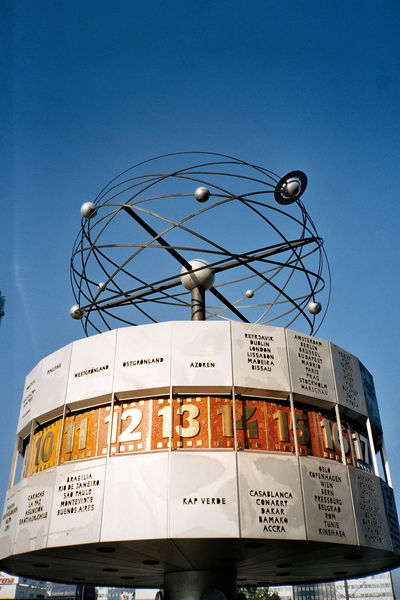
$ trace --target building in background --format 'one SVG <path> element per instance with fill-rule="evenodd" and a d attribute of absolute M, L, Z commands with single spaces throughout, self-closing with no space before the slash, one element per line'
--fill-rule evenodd
<path fill-rule="evenodd" d="M 275 592 L 279 595 L 281 600 L 293 600 L 293 587 L 292 585 L 288 585 L 286 586 L 270 586 L 269 588 L 269 592 L 271 593 Z"/>
<path fill-rule="evenodd" d="M 390 571 L 373 576 L 351 580 L 318 584 L 307 584 L 291 586 L 269 586 L 269 592 L 275 592 L 279 594 L 281 600 L 395 600 Z M 73 600 L 75 596 L 76 585 L 59 584 L 29 579 L 21 577 L 16 577 L 0 571 L 0 600 L 21 599 L 30 599 L 51 598 L 55 600 Z M 141 589 L 108 587 L 96 587 L 96 600 L 156 600 L 159 589 Z"/>
<path fill-rule="evenodd" d="M 8 600 L 16 598 L 21 599 L 30 599 L 35 600 L 43 598 L 47 598 L 47 582 L 39 580 L 34 580 L 23 577 L 16 577 L 0 571 L 0 599 Z"/>
<path fill-rule="evenodd" d="M 0 599 L 15 598 L 15 595 L 19 577 L 15 577 L 4 572 L 0 571 Z"/>
<path fill-rule="evenodd" d="M 53 600 L 76 600 L 77 586 L 29 579 L 22 577 L 16 577 L 0 571 L 0 600 L 27 599 L 35 600 L 51 598 Z M 95 587 L 95 594 L 96 600 L 135 600 L 135 596 L 139 600 L 155 600 L 158 590 L 138 590 L 137 597 L 134 588 L 119 588 Z"/>
<path fill-rule="evenodd" d="M 336 591 L 334 582 L 327 582 L 329 583 L 311 584 L 307 584 L 297 585 L 293 586 L 293 600 L 336 600 Z"/>
<path fill-rule="evenodd" d="M 96 596 L 97 600 L 135 600 L 135 589 L 130 588 L 108 587 L 96 587 Z M 154 600 L 157 591 L 156 589 L 151 597 Z"/>
<path fill-rule="evenodd" d="M 54 600 L 64 600 L 75 599 L 76 595 L 76 585 L 70 585 L 62 583 L 47 582 L 47 594 L 46 598 L 51 598 Z"/>
<path fill-rule="evenodd" d="M 290 586 L 276 586 L 268 588 L 270 592 L 277 592 L 282 600 L 395 600 L 395 595 L 393 589 L 391 574 L 390 571 L 376 575 L 358 579 L 320 584 L 309 584 Z"/>
<path fill-rule="evenodd" d="M 387 572 L 364 578 L 336 582 L 336 600 L 394 600 L 393 587 L 390 572 Z"/>

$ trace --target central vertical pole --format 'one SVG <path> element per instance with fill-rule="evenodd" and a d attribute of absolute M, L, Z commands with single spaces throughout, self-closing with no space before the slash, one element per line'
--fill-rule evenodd
<path fill-rule="evenodd" d="M 77 585 L 76 588 L 76 594 L 75 596 L 76 600 L 95 600 L 96 597 L 95 586 L 83 584 L 84 585 Z"/>
<path fill-rule="evenodd" d="M 191 291 L 191 320 L 196 321 L 205 321 L 205 289 L 200 286 L 194 286 Z"/>
<path fill-rule="evenodd" d="M 237 597 L 236 578 L 235 572 L 208 571 L 199 571 L 185 571 L 166 573 L 164 579 L 164 596 L 165 600 L 233 600 Z"/>

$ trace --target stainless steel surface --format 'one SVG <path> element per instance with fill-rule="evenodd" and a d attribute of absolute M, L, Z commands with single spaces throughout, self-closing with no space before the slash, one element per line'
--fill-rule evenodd
<path fill-rule="evenodd" d="M 94 203 L 90 202 L 87 202 L 81 205 L 80 212 L 82 217 L 85 218 L 89 219 L 97 215 L 97 208 Z"/>
<path fill-rule="evenodd" d="M 331 343 L 330 343 L 333 365 L 333 369 L 339 404 L 345 408 L 348 414 L 353 414 L 353 418 L 360 419 L 361 415 L 366 416 L 368 414 L 360 368 L 360 364 L 357 358 L 348 352 Z"/>
<path fill-rule="evenodd" d="M 292 391 L 296 394 L 296 398 L 313 398 L 317 401 L 321 402 L 326 406 L 337 402 L 337 397 L 333 374 L 331 356 L 329 342 L 298 332 L 287 329 L 286 333 Z"/>
<path fill-rule="evenodd" d="M 368 415 L 371 421 L 371 422 L 378 432 L 382 432 L 382 427 L 377 399 L 375 389 L 373 377 L 372 375 L 360 361 L 359 366 L 361 374 L 363 389 L 366 402 L 367 406 Z"/>
<path fill-rule="evenodd" d="M 191 290 L 191 317 L 192 321 L 205 321 L 205 289 L 201 287 L 193 287 Z"/>
<path fill-rule="evenodd" d="M 77 320 L 81 320 L 83 317 L 85 313 L 85 312 L 79 305 L 75 304 L 71 306 L 70 311 L 70 315 L 73 319 Z"/>
<path fill-rule="evenodd" d="M 253 455 L 243 452 L 238 455 L 239 477 L 239 492 L 241 513 L 240 517 L 242 537 L 248 538 L 306 540 L 302 493 L 298 461 L 296 456 L 273 455 L 273 453 Z"/>
<path fill-rule="evenodd" d="M 383 496 L 384 501 L 386 510 L 386 516 L 390 532 L 393 549 L 396 553 L 400 554 L 400 533 L 399 524 L 395 502 L 394 493 L 393 489 L 384 481 L 381 480 L 381 484 Z"/>
<path fill-rule="evenodd" d="M 307 176 L 301 171 L 292 171 L 281 177 L 275 188 L 274 195 L 276 202 L 282 205 L 288 205 L 296 201 L 304 192 L 307 186 Z"/>
<path fill-rule="evenodd" d="M 233 600 L 236 596 L 236 575 L 234 571 L 213 570 L 211 571 L 182 571 L 166 573 L 164 580 L 164 596 L 165 600 Z"/>
<path fill-rule="evenodd" d="M 316 302 L 312 301 L 311 303 L 310 301 L 307 307 L 310 313 L 313 314 L 318 314 L 320 313 L 322 309 L 322 305 L 318 302 Z"/>
<path fill-rule="evenodd" d="M 313 457 L 300 457 L 300 462 L 307 534 L 309 540 L 331 542 L 347 545 L 357 545 L 357 540 L 354 515 L 352 505 L 350 488 L 347 471 L 348 467 L 342 464 L 336 464 L 332 461 L 321 460 Z"/>
<path fill-rule="evenodd" d="M 204 186 L 199 186 L 195 191 L 195 197 L 197 201 L 202 202 L 206 202 L 210 197 L 210 193 L 209 189 Z"/>
<path fill-rule="evenodd" d="M 194 287 L 199 287 L 205 290 L 209 289 L 214 285 L 215 276 L 213 272 L 206 261 L 199 259 L 189 260 L 190 271 L 186 266 L 181 269 L 181 280 L 182 284 L 186 289 L 191 291 Z"/>
<path fill-rule="evenodd" d="M 373 474 L 349 466 L 349 473 L 356 519 L 356 523 L 360 545 L 391 550 L 392 546 L 383 498 L 380 479 Z"/>
<path fill-rule="evenodd" d="M 150 540 L 78 545 L 67 547 L 45 549 L 40 551 L 15 555 L 1 562 L 1 568 L 10 573 L 20 573 L 36 579 L 39 571 L 41 578 L 70 582 L 73 577 L 80 577 L 87 583 L 110 586 L 117 585 L 134 587 L 163 588 L 165 573 L 192 570 L 235 569 L 239 585 L 274 585 L 308 582 L 323 582 L 329 580 L 364 576 L 397 567 L 399 563 L 398 559 L 393 553 L 366 547 L 287 540 L 215 539 L 211 540 Z"/>

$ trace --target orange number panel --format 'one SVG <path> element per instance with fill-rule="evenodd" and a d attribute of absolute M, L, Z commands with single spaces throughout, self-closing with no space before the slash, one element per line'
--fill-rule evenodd
<path fill-rule="evenodd" d="M 267 449 L 270 451 L 275 451 L 295 453 L 295 449 L 293 432 L 290 407 L 289 404 L 285 403 L 267 401 L 265 403 L 268 437 L 268 445 Z"/>
<path fill-rule="evenodd" d="M 365 429 L 361 427 L 356 429 L 352 427 L 348 429 L 351 431 L 351 444 L 354 455 L 354 465 L 359 468 L 364 469 L 362 470 L 372 471 L 372 460 L 371 449 L 369 444 L 368 435 Z"/>
<path fill-rule="evenodd" d="M 70 415 L 65 417 L 64 425 L 63 430 L 61 441 L 60 459 L 60 463 L 62 464 L 71 460 L 72 449 L 73 443 L 74 425 L 75 415 Z"/>
<path fill-rule="evenodd" d="M 152 401 L 152 418 L 151 441 L 151 449 L 155 450 L 160 449 L 165 449 L 170 447 L 170 442 L 172 431 L 172 409 L 169 398 L 159 398 Z"/>
<path fill-rule="evenodd" d="M 57 464 L 58 454 L 58 446 L 62 419 L 60 419 L 45 427 L 33 435 L 28 452 L 29 454 L 28 459 L 27 476 L 45 470 L 54 466 Z"/>
<path fill-rule="evenodd" d="M 355 466 L 355 463 L 353 449 L 351 442 L 351 437 L 350 428 L 348 424 L 342 421 L 341 420 L 342 430 L 342 434 L 343 438 L 344 448 L 346 459 L 346 464 Z M 334 425 L 338 428 L 337 424 Z"/>
<path fill-rule="evenodd" d="M 84 459 L 96 456 L 98 427 L 99 409 L 96 408 L 68 416 L 65 420 L 61 446 L 60 463 L 76 460 Z"/>
<path fill-rule="evenodd" d="M 114 407 L 114 418 L 112 427 L 111 446 L 110 455 L 132 452 L 150 450 L 151 422 L 151 400 L 137 400 L 120 403 Z"/>
<path fill-rule="evenodd" d="M 312 450 L 311 435 L 309 419 L 311 419 L 313 415 L 311 411 L 308 411 L 304 409 L 295 408 L 295 413 L 296 433 L 298 445 L 298 450 L 300 455 L 305 455 L 312 454 Z"/>
<path fill-rule="evenodd" d="M 234 437 L 233 414 L 233 403 L 232 398 L 214 397 L 210 397 L 210 437 L 211 439 L 210 448 L 234 448 Z"/>
<path fill-rule="evenodd" d="M 315 411 L 309 413 L 311 426 L 312 450 L 313 455 L 318 457 L 331 459 L 341 462 L 342 458 L 339 435 L 339 428 L 335 419 L 324 413 Z M 349 434 L 344 426 L 343 429 L 343 441 L 347 464 L 352 464 L 352 457 Z"/>
<path fill-rule="evenodd" d="M 236 426 L 237 448 L 242 448 L 258 450 L 267 450 L 267 445 L 265 412 L 264 408 L 265 402 L 264 400 L 243 399 L 235 401 L 235 416 Z"/>
<path fill-rule="evenodd" d="M 99 408 L 98 436 L 97 449 L 97 456 L 106 456 L 108 453 L 108 447 L 110 438 L 113 439 L 115 438 L 115 428 L 117 423 L 117 419 L 112 419 L 111 409 L 111 405 L 107 405 Z M 114 407 L 114 412 L 119 413 L 118 408 Z"/>
<path fill-rule="evenodd" d="M 24 452 L 23 478 L 57 465 L 58 457 L 61 464 L 71 461 L 87 459 L 96 456 L 116 455 L 125 453 L 164 449 L 234 449 L 236 444 L 236 449 L 260 450 L 295 453 L 295 435 L 300 455 L 310 455 L 340 462 L 342 458 L 338 425 L 332 411 L 324 411 L 297 404 L 294 410 L 295 434 L 290 407 L 288 401 L 256 398 L 241 398 L 194 396 L 193 397 L 161 398 L 116 402 L 111 412 L 111 404 L 77 412 L 52 422 L 34 433 Z M 342 421 L 343 441 L 347 464 L 370 470 L 372 458 L 367 433 L 362 426 L 353 427 Z"/>
<path fill-rule="evenodd" d="M 174 398 L 172 402 L 173 423 L 172 426 L 172 448 L 183 448 L 197 449 L 202 448 L 209 448 L 208 405 L 209 401 L 208 397 L 187 397 L 183 398 Z"/>

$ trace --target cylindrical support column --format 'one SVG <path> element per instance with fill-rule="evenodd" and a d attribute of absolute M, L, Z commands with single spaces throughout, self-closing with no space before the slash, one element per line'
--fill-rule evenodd
<path fill-rule="evenodd" d="M 89 585 L 77 585 L 76 588 L 76 600 L 95 600 L 96 596 L 95 586 Z"/>
<path fill-rule="evenodd" d="M 191 289 L 191 320 L 196 321 L 201 321 L 205 320 L 205 289 L 200 286 L 196 286 Z"/>
<path fill-rule="evenodd" d="M 234 600 L 236 593 L 236 574 L 233 572 L 217 571 L 186 571 L 174 572 L 165 574 L 164 583 L 164 600 Z"/>

